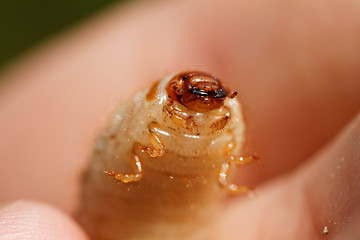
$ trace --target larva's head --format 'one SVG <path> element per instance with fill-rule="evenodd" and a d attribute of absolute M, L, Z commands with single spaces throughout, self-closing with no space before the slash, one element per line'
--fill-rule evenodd
<path fill-rule="evenodd" d="M 235 97 L 236 93 L 229 95 L 229 91 L 223 87 L 220 81 L 214 76 L 207 73 L 201 72 L 183 72 L 173 77 L 169 82 L 167 88 L 167 93 L 172 99 L 181 103 L 189 109 L 198 112 L 206 112 L 211 110 L 220 108 L 224 103 L 224 101 L 227 96 L 231 97 L 231 98 Z"/>

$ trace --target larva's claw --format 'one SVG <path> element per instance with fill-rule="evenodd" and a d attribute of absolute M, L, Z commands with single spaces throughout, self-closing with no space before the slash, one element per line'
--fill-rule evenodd
<path fill-rule="evenodd" d="M 229 193 L 234 194 L 249 194 L 253 192 L 253 189 L 249 187 L 245 186 L 240 186 L 229 182 L 228 179 L 228 174 L 230 166 L 230 163 L 223 163 L 220 169 L 219 176 L 218 180 L 221 186 L 226 189 Z"/>
<path fill-rule="evenodd" d="M 113 177 L 117 180 L 123 183 L 137 182 L 141 180 L 143 176 L 142 166 L 139 158 L 137 155 L 133 154 L 131 157 L 131 164 L 135 171 L 136 172 L 132 174 L 126 173 L 121 173 L 113 171 L 108 171 L 104 170 L 103 172 L 108 175 L 108 176 Z"/>

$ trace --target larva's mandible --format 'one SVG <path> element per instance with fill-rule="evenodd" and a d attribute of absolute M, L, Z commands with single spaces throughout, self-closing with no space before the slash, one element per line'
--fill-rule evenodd
<path fill-rule="evenodd" d="M 92 160 L 84 178 L 82 202 L 80 212 L 80 221 L 93 239 L 206 239 L 208 224 L 225 189 L 232 192 L 246 192 L 247 188 L 228 183 L 227 175 L 231 162 L 241 164 L 248 161 L 244 158 L 238 157 L 244 138 L 244 125 L 239 102 L 234 98 L 236 93 L 231 94 L 215 76 L 202 72 L 186 72 L 169 76 L 156 83 L 148 90 L 138 94 L 132 99 L 117 109 L 108 127 L 104 130 L 96 143 Z"/>

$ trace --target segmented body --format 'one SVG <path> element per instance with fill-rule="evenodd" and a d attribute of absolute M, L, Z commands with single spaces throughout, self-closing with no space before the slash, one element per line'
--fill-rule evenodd
<path fill-rule="evenodd" d="M 229 161 L 229 155 L 239 155 L 244 138 L 244 126 L 239 102 L 234 98 L 229 97 L 224 89 L 214 89 L 207 86 L 200 92 L 192 87 L 188 87 L 192 94 L 213 98 L 204 103 L 182 95 L 173 95 L 174 86 L 184 88 L 181 78 L 187 81 L 189 77 L 195 82 L 194 78 L 206 80 L 215 77 L 204 73 L 191 72 L 175 75 L 171 75 L 156 83 L 149 89 L 140 93 L 123 105 L 118 107 L 108 126 L 101 134 L 96 143 L 92 160 L 85 175 L 80 216 L 80 221 L 93 239 L 206 239 L 207 227 L 219 201 L 225 192 L 219 181 L 223 165 Z"/>

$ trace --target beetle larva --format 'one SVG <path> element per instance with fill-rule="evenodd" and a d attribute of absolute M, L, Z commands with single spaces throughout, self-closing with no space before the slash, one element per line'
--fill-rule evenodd
<path fill-rule="evenodd" d="M 250 160 L 238 156 L 244 140 L 244 125 L 239 102 L 234 98 L 237 92 L 230 94 L 217 78 L 209 74 L 201 72 L 186 72 L 169 76 L 154 84 L 149 90 L 139 93 L 131 100 L 117 108 L 109 125 L 101 134 L 96 144 L 92 160 L 84 178 L 82 202 L 80 212 L 80 221 L 93 239 L 207 239 L 207 227 L 225 190 L 232 192 L 246 192 L 247 188 L 228 183 L 227 174 L 232 162 L 241 164 Z"/>

